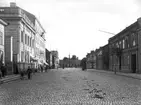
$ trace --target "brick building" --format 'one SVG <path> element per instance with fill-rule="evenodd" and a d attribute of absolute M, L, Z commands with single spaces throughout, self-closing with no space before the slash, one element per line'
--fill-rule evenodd
<path fill-rule="evenodd" d="M 9 71 L 7 72 L 18 72 L 17 69 L 17 68 L 22 69 L 27 69 L 28 65 L 32 65 L 38 67 L 38 65 L 43 65 L 45 62 L 45 34 L 44 36 L 45 31 L 41 25 L 38 19 L 32 14 L 28 12 L 17 6 L 16 5 L 15 3 L 11 3 L 10 6 L 11 7 L 0 7 L 0 18 L 1 18 L 8 23 L 8 25 L 5 29 L 6 44 L 5 47 L 6 47 L 5 54 L 5 60 L 8 65 Z M 11 66 L 14 65 L 14 69 L 11 69 Z M 12 61 L 10 59 L 11 57 Z M 20 65 L 17 65 L 18 64 Z"/>
<path fill-rule="evenodd" d="M 110 38 L 109 41 L 109 69 L 112 70 L 120 71 L 124 72 L 141 73 L 141 63 L 140 65 L 141 59 L 141 19 L 140 17 L 137 21 L 132 24 L 120 32 L 116 35 Z"/>
<path fill-rule="evenodd" d="M 107 70 L 109 69 L 109 48 L 108 44 L 106 45 L 102 47 L 101 47 L 95 51 L 96 55 L 96 69 L 100 69 Z"/>
<path fill-rule="evenodd" d="M 48 68 L 51 68 L 52 66 L 52 56 L 51 52 L 47 49 L 46 50 L 46 60 Z"/>
<path fill-rule="evenodd" d="M 98 49 L 97 48 L 95 52 L 96 54 L 96 69 L 103 69 L 103 51 L 101 47 Z"/>
<path fill-rule="evenodd" d="M 96 67 L 96 55 L 95 51 L 92 51 L 86 55 L 86 68 L 89 69 L 95 69 Z"/>
<path fill-rule="evenodd" d="M 52 57 L 52 68 L 58 68 L 59 66 L 59 58 L 58 51 L 51 51 Z"/>

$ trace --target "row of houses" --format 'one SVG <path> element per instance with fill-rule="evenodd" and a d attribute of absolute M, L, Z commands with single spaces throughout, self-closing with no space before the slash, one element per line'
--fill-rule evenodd
<path fill-rule="evenodd" d="M 138 18 L 134 23 L 127 27 L 117 34 L 110 38 L 109 37 L 108 44 L 95 50 L 96 51 L 92 51 L 86 55 L 87 67 L 87 68 L 104 69 L 108 69 L 106 70 L 125 72 L 137 73 L 141 73 L 141 63 L 140 65 L 141 59 L 141 18 Z"/>
<path fill-rule="evenodd" d="M 45 45 L 46 41 L 45 36 L 45 31 L 38 19 L 37 20 L 36 16 L 21 8 L 15 5 L 17 4 L 12 2 L 9 7 L 0 7 L 0 67 L 3 63 L 7 68 L 7 74 L 19 73 L 21 70 L 25 70 L 30 66 L 33 68 L 38 69 L 43 68 L 50 65 L 48 64 L 51 64 L 46 60 L 48 59 L 46 50 Z M 56 57 L 55 53 L 53 53 L 55 51 L 52 51 L 52 53 L 53 57 Z"/>

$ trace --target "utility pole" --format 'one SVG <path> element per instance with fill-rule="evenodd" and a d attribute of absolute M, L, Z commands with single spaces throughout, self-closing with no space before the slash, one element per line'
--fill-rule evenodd
<path fill-rule="evenodd" d="M 98 31 L 109 34 L 116 35 L 116 34 L 109 32 L 101 30 Z M 116 68 L 117 67 L 115 67 L 114 71 L 115 75 L 117 71 Z M 115 63 L 114 65 L 115 66 Z"/>
<path fill-rule="evenodd" d="M 116 35 L 113 33 L 101 30 L 98 31 L 109 34 Z"/>

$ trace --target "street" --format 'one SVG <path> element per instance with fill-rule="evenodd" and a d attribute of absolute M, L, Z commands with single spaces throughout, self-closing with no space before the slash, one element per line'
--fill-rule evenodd
<path fill-rule="evenodd" d="M 0 85 L 0 105 L 141 105 L 141 81 L 136 79 L 126 77 L 113 74 L 94 72 L 93 70 L 83 71 L 79 68 L 68 68 L 62 69 L 61 68 L 57 69 L 51 70 L 47 72 L 33 74 L 32 79 L 30 80 L 26 80 L 28 79 L 14 81 Z"/>

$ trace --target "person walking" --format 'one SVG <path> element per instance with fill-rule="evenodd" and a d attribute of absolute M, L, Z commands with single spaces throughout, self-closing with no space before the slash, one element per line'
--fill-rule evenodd
<path fill-rule="evenodd" d="M 28 79 L 31 79 L 31 75 L 32 71 L 30 67 L 31 66 L 28 66 L 27 73 Z"/>
<path fill-rule="evenodd" d="M 24 78 L 24 73 L 23 69 L 21 69 L 20 76 L 21 76 L 21 80 L 25 79 Z"/>
<path fill-rule="evenodd" d="M 1 66 L 1 69 L 2 77 L 5 77 L 5 68 L 3 63 Z"/>

